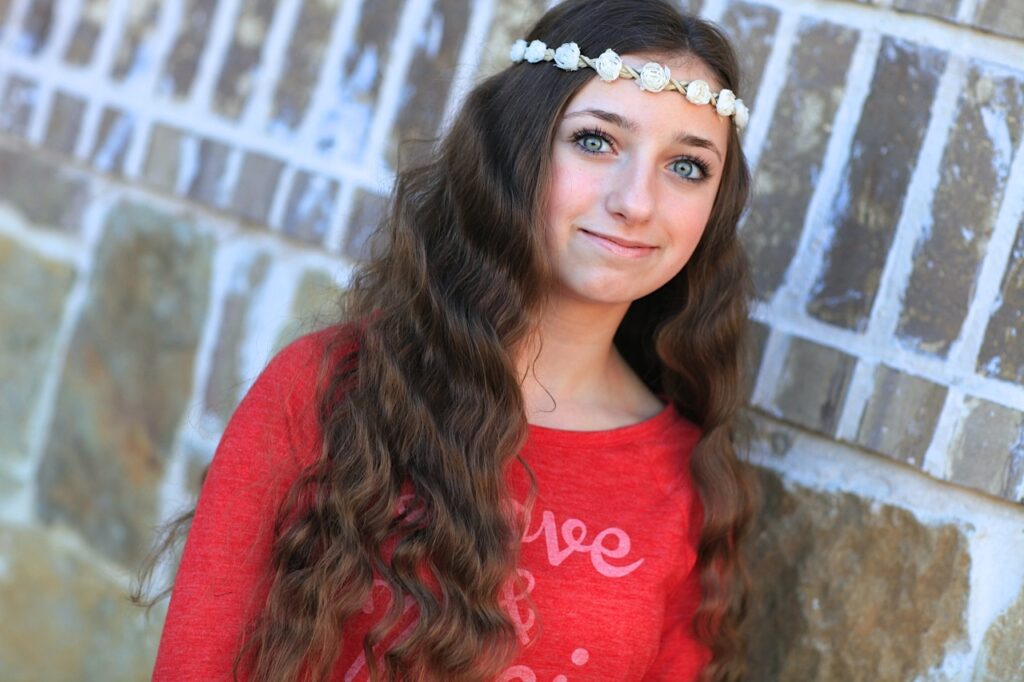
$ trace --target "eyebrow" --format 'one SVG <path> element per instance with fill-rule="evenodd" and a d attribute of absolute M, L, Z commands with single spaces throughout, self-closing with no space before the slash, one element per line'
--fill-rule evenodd
<path fill-rule="evenodd" d="M 628 131 L 637 132 L 640 126 L 635 122 L 616 113 L 598 109 L 584 109 L 567 114 L 564 118 L 571 118 L 584 115 L 591 115 Z M 721 162 L 722 156 L 715 144 L 708 139 L 689 133 L 678 133 L 674 139 L 675 143 L 707 149 L 717 155 Z"/>

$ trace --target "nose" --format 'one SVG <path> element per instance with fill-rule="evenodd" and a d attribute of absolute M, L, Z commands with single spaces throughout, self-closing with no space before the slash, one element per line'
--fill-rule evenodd
<path fill-rule="evenodd" d="M 656 170 L 652 164 L 636 157 L 623 161 L 619 172 L 611 174 L 610 180 L 611 184 L 606 199 L 607 211 L 626 224 L 641 224 L 649 221 L 654 212 L 656 204 L 655 176 Z"/>

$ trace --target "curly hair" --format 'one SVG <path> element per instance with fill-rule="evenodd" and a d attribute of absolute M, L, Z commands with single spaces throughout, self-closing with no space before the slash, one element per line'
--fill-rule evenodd
<path fill-rule="evenodd" d="M 234 664 L 256 680 L 327 679 L 342 646 L 361 645 L 372 679 L 484 680 L 495 677 L 517 652 L 516 632 L 500 603 L 501 587 L 515 578 L 522 527 L 506 488 L 506 467 L 519 457 L 528 429 L 515 351 L 529 338 L 552 282 L 539 228 L 550 174 L 550 153 L 561 112 L 594 73 L 522 66 L 509 67 L 479 83 L 469 94 L 433 158 L 399 172 L 389 212 L 374 239 L 374 254 L 359 266 L 344 297 L 342 316 L 325 353 L 317 405 L 324 446 L 319 460 L 298 479 L 277 517 L 268 598 Z M 706 230 L 689 262 L 669 283 L 631 305 L 614 339 L 618 350 L 653 393 L 664 395 L 704 433 L 689 464 L 705 510 L 698 559 L 703 595 L 694 625 L 713 655 L 703 674 L 706 680 L 736 680 L 742 675 L 742 648 L 738 633 L 748 588 L 739 545 L 753 515 L 753 485 L 733 446 L 750 289 L 747 261 L 737 236 L 737 224 L 748 199 L 750 176 L 735 127 L 731 126 L 723 176 Z M 727 39 L 714 25 L 684 14 L 663 0 L 569 0 L 548 11 L 526 35 L 555 45 L 574 40 L 584 53 L 653 54 L 696 59 L 707 65 L 722 87 L 738 90 L 739 66 Z M 391 590 L 391 607 L 360 643 L 342 642 L 342 629 L 370 596 L 376 577 Z M 420 618 L 399 638 L 395 631 L 407 600 L 415 602 Z M 402 505 L 410 484 L 415 503 Z"/>

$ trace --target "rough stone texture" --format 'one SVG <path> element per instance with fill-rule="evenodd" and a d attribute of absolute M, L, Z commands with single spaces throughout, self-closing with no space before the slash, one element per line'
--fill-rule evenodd
<path fill-rule="evenodd" d="M 161 91 L 180 99 L 187 98 L 197 73 L 200 57 L 208 39 L 217 4 L 206 0 L 187 0 L 182 13 L 182 20 L 175 38 L 173 47 L 164 68 Z"/>
<path fill-rule="evenodd" d="M 917 350 L 944 356 L 959 333 L 974 291 L 978 274 L 1006 187 L 1014 152 L 1019 145 L 1024 117 L 1024 73 L 1003 73 L 975 64 L 968 72 L 965 89 L 961 92 L 957 116 L 946 145 L 940 167 L 940 181 L 933 201 L 925 234 L 915 247 L 913 271 L 904 298 L 904 306 L 897 331 L 902 343 Z"/>
<path fill-rule="evenodd" d="M 87 303 L 76 328 L 62 376 L 49 439 L 38 473 L 37 513 L 44 522 L 66 524 L 76 529 L 91 545 L 126 566 L 134 566 L 147 551 L 155 518 L 155 502 L 173 440 L 191 391 L 194 359 L 206 311 L 210 276 L 211 241 L 188 222 L 140 205 L 122 204 L 111 209 L 96 259 Z"/>
<path fill-rule="evenodd" d="M 218 79 L 214 99 L 214 108 L 224 116 L 234 119 L 240 118 L 256 80 L 259 76 L 261 49 L 274 14 L 275 0 L 243 0 L 232 36 L 232 40 Z"/>
<path fill-rule="evenodd" d="M 893 7 L 898 10 L 933 16 L 949 20 L 955 20 L 959 4 L 959 0 L 895 0 Z"/>
<path fill-rule="evenodd" d="M 986 633 L 976 660 L 972 682 L 1000 682 L 1004 680 L 1024 680 L 1024 588 L 1018 594 L 1015 602 L 995 620 Z"/>
<path fill-rule="evenodd" d="M 974 20 L 976 26 L 993 32 L 1017 38 L 1024 38 L 1024 8 L 1018 0 L 979 0 Z"/>
<path fill-rule="evenodd" d="M 1009 264 L 1001 283 L 999 301 L 990 318 L 978 360 L 978 369 L 987 375 L 1024 384 L 1024 344 L 1020 332 L 1024 327 L 1024 220 L 1018 229 Z"/>
<path fill-rule="evenodd" d="M 370 255 L 371 251 L 370 237 L 379 225 L 385 214 L 388 205 L 386 197 L 361 190 L 356 190 L 352 212 L 349 219 L 343 251 L 346 256 L 353 260 L 361 260 Z"/>
<path fill-rule="evenodd" d="M 755 111 L 756 99 L 763 74 L 763 70 L 772 48 L 779 15 L 777 10 L 748 2 L 736 1 L 730 3 L 722 18 L 722 25 L 736 44 L 744 46 L 738 52 L 743 79 L 737 91 L 740 98 Z"/>
<path fill-rule="evenodd" d="M 7 204 L 28 222 L 41 228 L 75 232 L 79 229 L 80 218 L 91 193 L 85 177 L 72 170 L 53 163 L 38 155 L 0 146 L 0 200 L 0 204 Z"/>
<path fill-rule="evenodd" d="M 167 192 L 172 192 L 176 189 L 181 160 L 181 148 L 183 135 L 181 131 L 173 128 L 157 124 L 151 129 L 148 149 L 142 171 L 142 176 L 145 182 Z"/>
<path fill-rule="evenodd" d="M 313 244 L 321 244 L 329 226 L 329 222 L 339 187 L 338 182 L 322 175 L 314 175 L 307 172 L 298 172 L 294 176 L 286 206 L 282 229 L 284 233 L 297 239 Z"/>
<path fill-rule="evenodd" d="M 131 0 L 123 31 L 114 60 L 112 75 L 116 80 L 129 80 L 143 72 L 155 69 L 152 40 L 160 15 L 160 0 Z"/>
<path fill-rule="evenodd" d="M 35 409 L 41 386 L 40 377 L 45 375 L 55 341 L 55 335 L 63 314 L 65 301 L 75 276 L 74 268 L 44 258 L 18 246 L 16 242 L 0 237 L 0 460 L 22 460 L 27 454 L 27 430 L 31 413 Z"/>
<path fill-rule="evenodd" d="M 27 134 L 39 87 L 31 81 L 15 76 L 11 76 L 6 83 L 0 103 L 0 129 L 14 135 L 23 137 Z"/>
<path fill-rule="evenodd" d="M 950 447 L 950 479 L 955 483 L 976 489 L 1017 502 L 1024 503 L 1024 498 L 1017 498 L 1017 490 L 1024 478 L 1024 414 L 1006 407 L 977 398 L 967 398 L 965 402 L 965 414 Z"/>
<path fill-rule="evenodd" d="M 343 296 L 344 292 L 329 275 L 320 271 L 310 271 L 305 273 L 296 291 L 289 317 L 275 342 L 272 354 L 277 352 L 292 341 L 307 333 L 322 329 L 338 320 L 338 305 Z"/>
<path fill-rule="evenodd" d="M 822 493 L 795 485 L 785 486 L 775 474 L 761 470 L 764 508 L 748 549 L 754 581 L 751 618 L 746 633 L 751 646 L 748 664 L 750 682 L 862 681 L 932 679 L 925 674 L 944 660 L 947 649 L 966 645 L 965 611 L 968 599 L 970 560 L 966 538 L 955 525 L 925 526 L 908 511 L 889 505 L 878 505 L 849 493 Z"/>
<path fill-rule="evenodd" d="M 808 204 L 818 181 L 835 114 L 845 91 L 846 72 L 859 34 L 855 31 L 824 22 L 803 20 L 787 69 L 786 82 L 781 91 L 767 141 L 755 176 L 752 203 L 741 229 L 742 238 L 750 256 L 757 295 L 768 301 L 783 282 L 801 234 Z"/>
<path fill-rule="evenodd" d="M 96 44 L 108 14 L 108 0 L 85 0 L 82 5 L 77 23 L 64 57 L 67 62 L 80 65 L 85 65 L 91 62 Z"/>
<path fill-rule="evenodd" d="M 742 392 L 746 402 L 749 402 L 763 359 L 765 347 L 770 333 L 770 328 L 765 325 L 755 322 L 750 322 L 750 337 L 748 345 L 747 366 L 743 382 Z"/>
<path fill-rule="evenodd" d="M 488 76 L 508 66 L 508 56 L 511 45 L 517 38 L 524 38 L 528 29 L 544 12 L 546 8 L 545 0 L 509 0 L 496 3 L 492 20 L 478 72 L 480 76 Z"/>
<path fill-rule="evenodd" d="M 323 58 L 334 22 L 334 16 L 342 5 L 342 0 L 307 1 L 302 3 L 296 26 L 285 54 L 284 73 L 288 75 L 278 80 L 274 97 L 271 118 L 271 130 L 294 130 L 302 123 L 323 66 Z"/>
<path fill-rule="evenodd" d="M 856 437 L 857 443 L 872 450 L 916 467 L 921 466 L 946 398 L 947 389 L 924 379 L 911 376 L 879 364 L 874 373 L 874 389 L 863 413 Z"/>
<path fill-rule="evenodd" d="M 150 617 L 127 600 L 124 586 L 113 582 L 84 552 L 69 548 L 67 543 L 40 529 L 0 525 L 0 610 L 5 616 L 0 622 L 0 669 L 7 682 L 26 682 L 44 680 L 140 680 L 149 678 L 162 624 L 162 609 L 155 609 Z"/>
<path fill-rule="evenodd" d="M 121 174 L 124 169 L 124 162 L 131 140 L 134 128 L 134 115 L 123 111 L 107 108 L 103 113 L 98 134 L 91 156 L 94 167 L 100 171 Z"/>
<path fill-rule="evenodd" d="M 285 165 L 281 161 L 261 154 L 247 153 L 244 158 L 239 178 L 236 185 L 231 207 L 233 212 L 250 222 L 265 223 L 274 198 L 276 186 Z"/>
<path fill-rule="evenodd" d="M 252 258 L 242 259 L 235 263 L 231 271 L 229 289 L 223 303 L 219 328 L 204 396 L 204 409 L 208 413 L 216 416 L 225 424 L 242 397 L 241 392 L 253 377 L 244 376 L 240 351 L 241 346 L 247 337 L 246 318 L 251 308 L 253 292 L 258 291 L 265 281 L 270 263 L 267 254 L 259 254 Z"/>
<path fill-rule="evenodd" d="M 883 38 L 870 93 L 857 127 L 849 158 L 827 220 L 835 228 L 835 234 L 827 249 L 823 272 L 813 291 L 808 311 L 818 319 L 845 328 L 863 330 L 877 290 L 882 270 L 904 202 L 906 191 L 927 126 L 937 83 L 946 63 L 946 53 L 892 38 Z"/>
<path fill-rule="evenodd" d="M 202 139 L 199 144 L 195 173 L 188 185 L 186 193 L 189 197 L 210 205 L 218 206 L 222 204 L 223 191 L 222 184 L 228 159 L 232 149 L 221 143 L 207 139 Z"/>
<path fill-rule="evenodd" d="M 792 338 L 790 344 L 782 374 L 776 386 L 770 409 L 784 419 L 826 435 L 834 435 L 845 398 L 847 388 L 856 359 L 838 350 L 824 347 L 800 338 Z"/>
<path fill-rule="evenodd" d="M 74 151 L 82 119 L 86 105 L 85 101 L 73 96 L 58 92 L 54 96 L 51 110 L 43 145 L 52 150 L 70 156 Z"/>
<path fill-rule="evenodd" d="M 388 162 L 392 168 L 406 167 L 428 157 L 438 134 L 467 24 L 470 8 L 469 0 L 437 0 L 416 43 L 402 98 L 402 103 L 393 131 L 394 144 L 387 149 Z"/>
<path fill-rule="evenodd" d="M 20 32 L 14 44 L 16 51 L 31 55 L 36 55 L 42 50 L 49 38 L 54 22 L 55 0 L 32 0 L 28 12 L 24 18 L 20 28 Z"/>
<path fill-rule="evenodd" d="M 377 0 L 370 6 L 364 5 L 358 28 L 352 42 L 347 46 L 339 80 L 333 89 L 333 98 L 318 126 L 317 147 L 323 151 L 331 151 L 348 160 L 361 160 L 366 151 L 365 146 L 382 81 L 393 54 L 392 43 L 398 28 L 404 3 L 399 0 Z"/>

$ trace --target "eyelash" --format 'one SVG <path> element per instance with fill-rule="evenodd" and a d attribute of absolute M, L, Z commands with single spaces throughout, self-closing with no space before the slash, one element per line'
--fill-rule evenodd
<path fill-rule="evenodd" d="M 575 131 L 571 136 L 571 140 L 581 152 L 588 154 L 599 154 L 604 153 L 585 148 L 580 142 L 584 139 L 590 137 L 595 137 L 600 139 L 611 146 L 612 142 L 608 134 L 597 128 L 586 128 Z M 691 182 L 701 182 L 710 178 L 710 169 L 708 164 L 700 158 L 688 155 L 684 155 L 674 160 L 674 162 L 684 161 L 692 164 L 697 168 L 700 173 L 700 177 L 696 178 L 688 177 L 680 175 L 681 179 Z"/>

